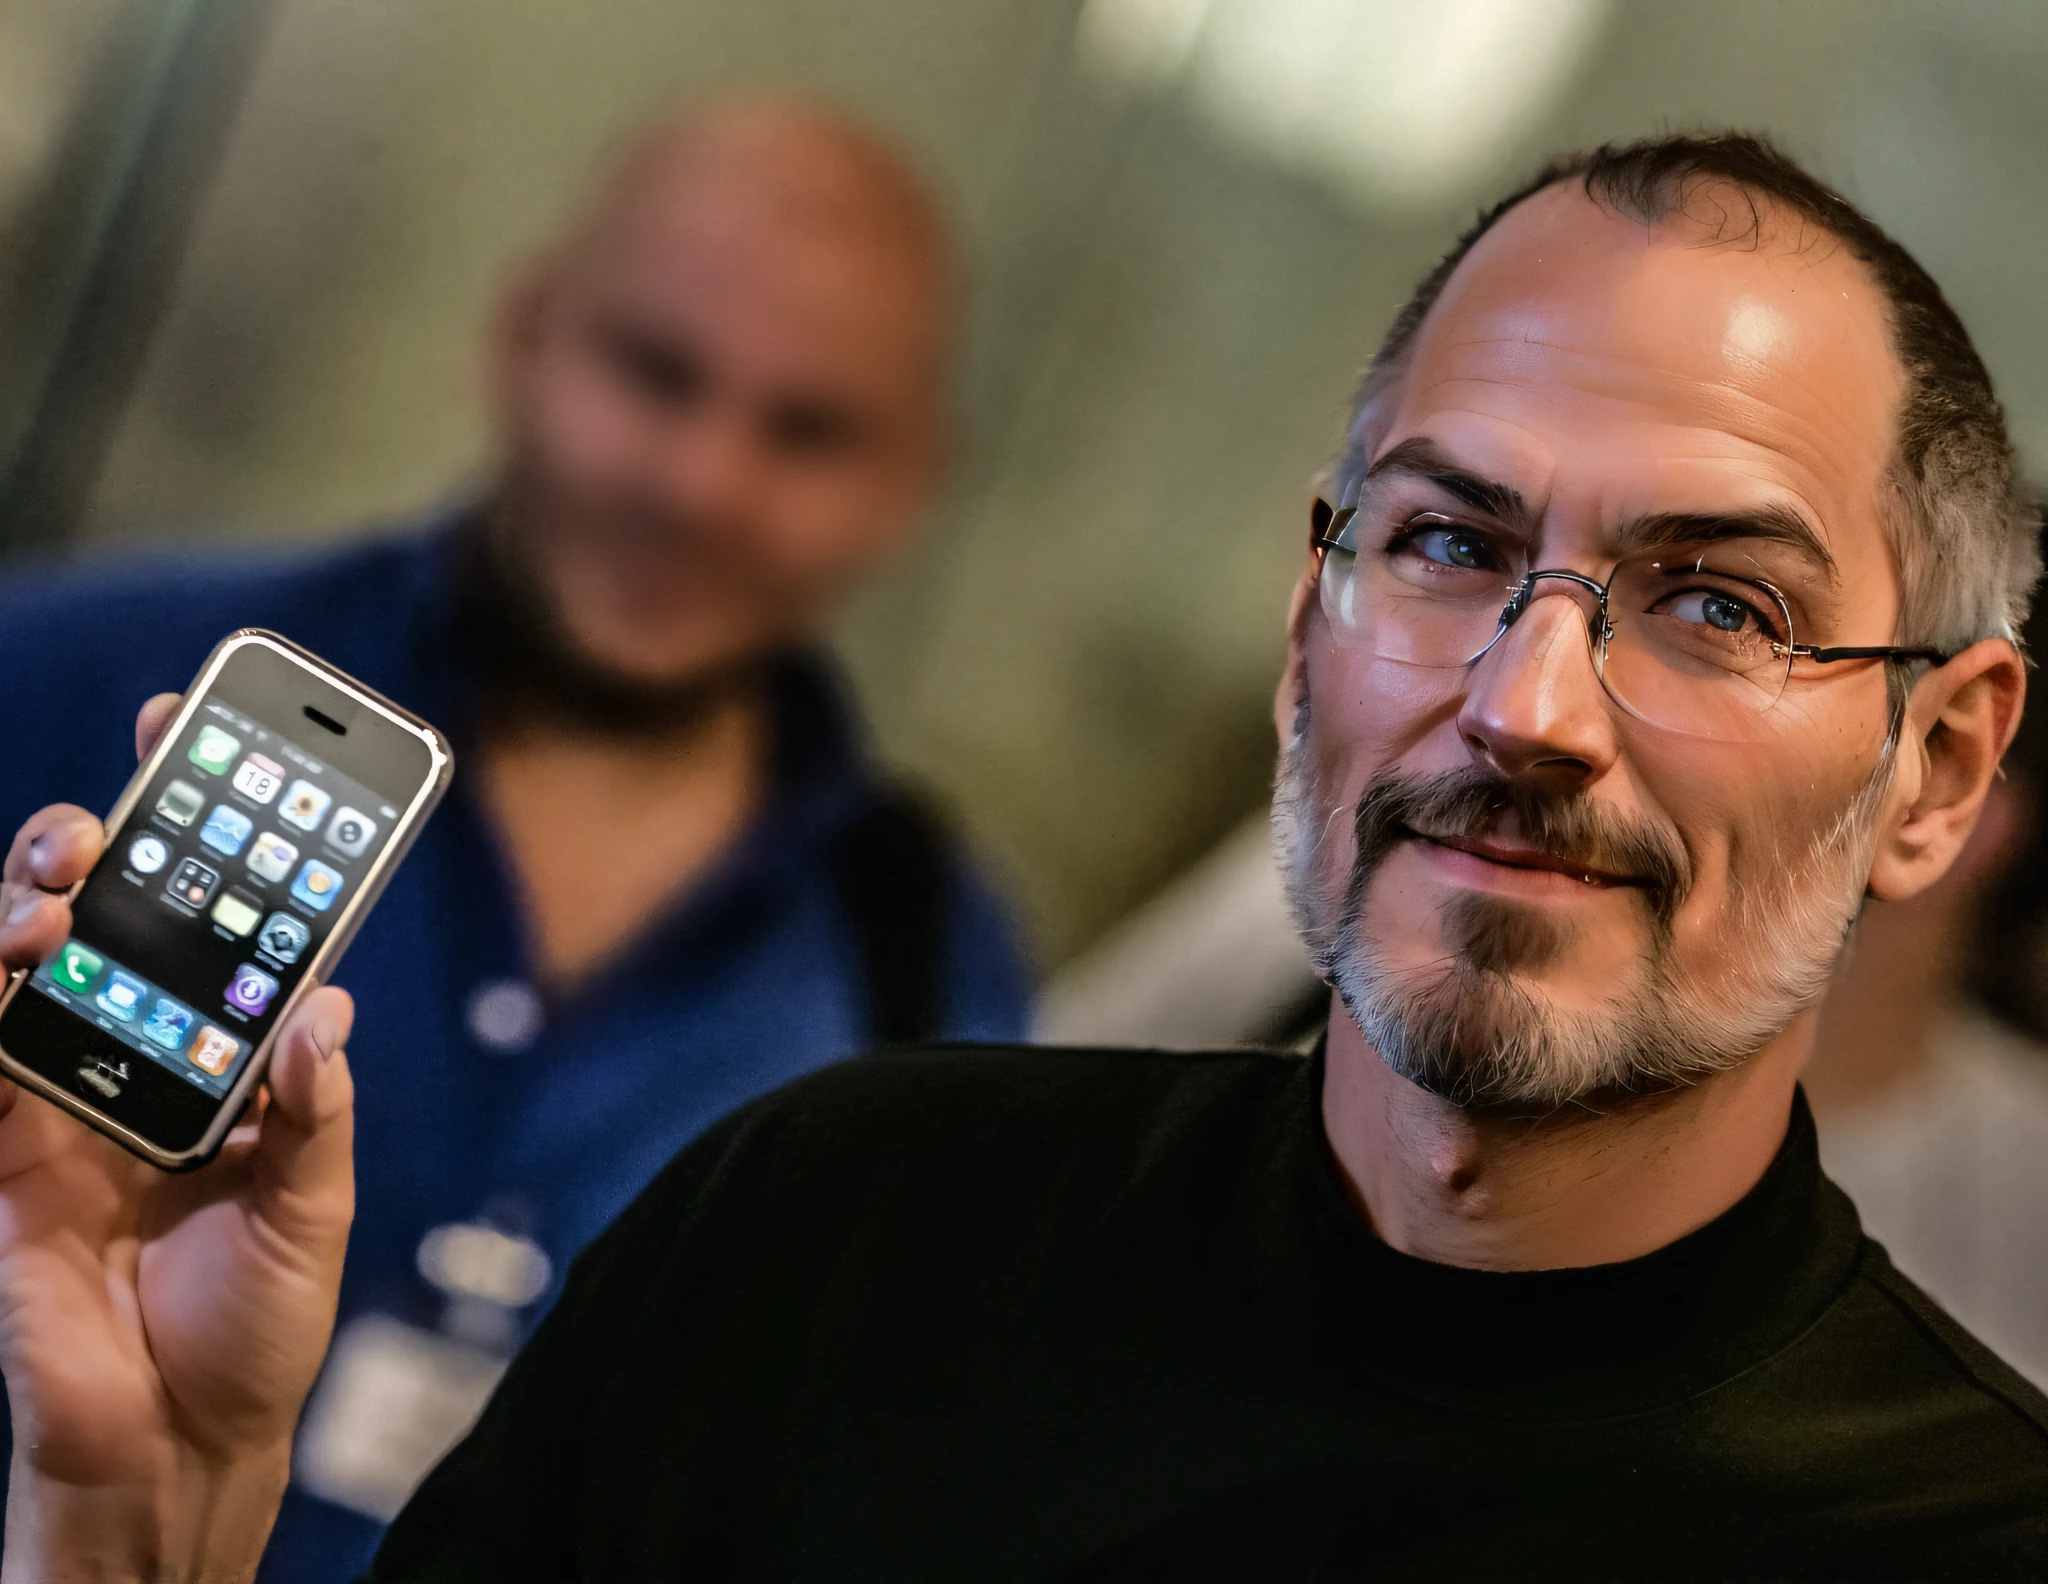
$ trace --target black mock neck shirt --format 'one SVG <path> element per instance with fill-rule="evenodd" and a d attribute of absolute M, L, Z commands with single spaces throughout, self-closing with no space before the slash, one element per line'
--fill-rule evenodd
<path fill-rule="evenodd" d="M 682 1154 L 590 1252 L 479 1423 L 398 1519 L 371 1576 L 384 1584 L 418 1580 L 1826 1580 L 2048 1578 L 2048 1403 L 1899 1276 L 1821 1169 L 1803 1100 L 1777 1159 L 1751 1193 L 1713 1223 L 1650 1256 L 1622 1264 L 1536 1273 L 1477 1272 L 1408 1258 L 1377 1240 L 1346 1203 L 1320 1126 L 1320 1061 L 1258 1055 L 957 1049 L 864 1059 L 809 1077 L 743 1110 Z"/>

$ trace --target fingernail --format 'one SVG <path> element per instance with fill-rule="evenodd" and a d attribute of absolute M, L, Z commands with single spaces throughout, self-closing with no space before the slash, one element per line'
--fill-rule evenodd
<path fill-rule="evenodd" d="M 28 852 L 29 862 L 32 869 L 40 873 L 48 861 L 50 854 L 50 844 L 49 837 L 47 833 L 32 839 Z"/>
<path fill-rule="evenodd" d="M 6 919 L 7 927 L 13 928 L 23 925 L 35 916 L 45 901 L 44 894 L 31 888 L 18 894 L 9 906 Z"/>
<path fill-rule="evenodd" d="M 320 1059 L 324 1062 L 331 1058 L 340 1045 L 341 1037 L 339 1027 L 333 1019 L 323 1016 L 315 1020 L 309 1033 Z"/>

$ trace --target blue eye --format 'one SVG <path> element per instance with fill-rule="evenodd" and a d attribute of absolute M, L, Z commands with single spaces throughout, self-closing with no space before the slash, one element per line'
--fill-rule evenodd
<path fill-rule="evenodd" d="M 1720 590 L 1694 589 L 1671 597 L 1662 603 L 1661 612 L 1677 620 L 1701 625 L 1722 633 L 1737 635 L 1749 632 L 1766 633 L 1768 624 L 1753 606 L 1733 595 Z"/>
<path fill-rule="evenodd" d="M 1435 566 L 1458 571 L 1502 572 L 1507 568 L 1504 559 L 1488 537 L 1477 531 L 1452 525 L 1415 527 L 1398 537 L 1390 550 L 1397 554 L 1407 553 Z"/>

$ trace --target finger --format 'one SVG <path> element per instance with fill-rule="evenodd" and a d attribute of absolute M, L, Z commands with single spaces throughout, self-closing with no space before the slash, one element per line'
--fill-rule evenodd
<path fill-rule="evenodd" d="M 138 713 L 135 732 L 137 760 L 145 759 L 154 748 L 183 701 L 179 694 L 166 693 L 154 696 L 143 705 Z"/>
<path fill-rule="evenodd" d="M 353 1001 L 341 990 L 325 985 L 307 997 L 280 1031 L 267 1077 L 269 1102 L 261 1117 L 255 1158 L 256 1211 L 295 1247 L 338 1269 L 353 1211 L 352 1082 L 343 1048 L 352 1026 Z"/>
<path fill-rule="evenodd" d="M 0 967 L 8 971 L 37 968 L 61 947 L 71 931 L 71 908 L 64 899 L 27 886 L 0 885 Z"/>
<path fill-rule="evenodd" d="M 4 880 L 15 886 L 61 891 L 83 878 L 99 856 L 105 841 L 104 825 L 97 817 L 73 805 L 57 804 L 40 809 L 20 828 L 5 861 Z"/>

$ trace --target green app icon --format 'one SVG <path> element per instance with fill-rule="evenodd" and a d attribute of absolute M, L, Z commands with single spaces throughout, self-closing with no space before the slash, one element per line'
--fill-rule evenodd
<path fill-rule="evenodd" d="M 53 981 L 64 989 L 81 994 L 88 991 L 105 967 L 104 959 L 75 940 L 62 947 L 51 962 L 49 972 Z"/>
<path fill-rule="evenodd" d="M 238 738 L 216 726 L 209 724 L 203 726 L 188 752 L 188 757 L 195 765 L 216 775 L 225 775 L 232 764 L 241 744 Z"/>

